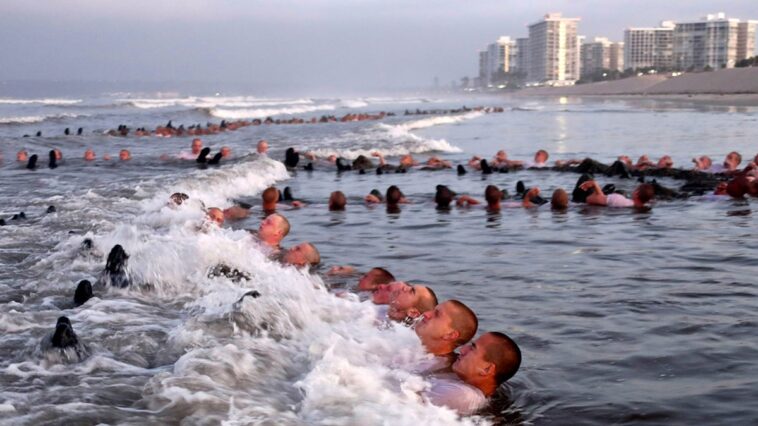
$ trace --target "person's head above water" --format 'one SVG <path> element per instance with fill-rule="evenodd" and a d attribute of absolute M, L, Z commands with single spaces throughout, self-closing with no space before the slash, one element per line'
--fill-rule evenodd
<path fill-rule="evenodd" d="M 273 185 L 263 191 L 262 196 L 263 209 L 267 211 L 272 211 L 276 209 L 276 205 L 279 200 L 279 191 Z"/>
<path fill-rule="evenodd" d="M 664 155 L 659 159 L 657 164 L 657 168 L 664 169 L 672 168 L 673 166 L 673 161 L 671 157 L 667 155 Z"/>
<path fill-rule="evenodd" d="M 96 158 L 96 156 L 94 152 L 91 148 L 89 148 L 85 151 L 84 156 L 85 161 L 94 161 Z"/>
<path fill-rule="evenodd" d="M 183 202 L 189 199 L 189 198 L 188 194 L 176 192 L 178 193 L 173 193 L 169 198 L 169 204 L 177 206 L 182 205 Z"/>
<path fill-rule="evenodd" d="M 260 241 L 271 247 L 277 247 L 283 238 L 287 236 L 290 230 L 290 223 L 285 217 L 276 213 L 271 214 L 261 221 L 258 232 L 258 237 Z"/>
<path fill-rule="evenodd" d="M 385 199 L 388 206 L 396 206 L 400 201 L 402 197 L 402 193 L 397 186 L 393 185 L 387 188 Z"/>
<path fill-rule="evenodd" d="M 653 185 L 648 183 L 643 183 L 638 186 L 632 193 L 632 201 L 634 202 L 634 206 L 638 208 L 642 208 L 643 207 L 654 198 L 655 193 L 655 189 Z"/>
<path fill-rule="evenodd" d="M 452 353 L 455 349 L 469 341 L 476 333 L 478 326 L 478 320 L 474 312 L 462 303 L 456 300 L 450 300 L 437 305 L 433 310 L 423 313 L 422 318 L 415 326 L 415 331 L 422 343 L 430 353 L 437 355 L 444 355 Z"/>
<path fill-rule="evenodd" d="M 231 155 L 231 148 L 227 147 L 228 146 L 224 146 L 220 149 L 220 153 L 223 159 L 224 158 L 229 158 Z"/>
<path fill-rule="evenodd" d="M 553 192 L 551 200 L 551 208 L 554 210 L 564 210 L 568 208 L 569 198 L 567 193 L 564 189 L 558 188 Z"/>
<path fill-rule="evenodd" d="M 390 272 L 383 268 L 375 267 L 370 270 L 359 279 L 358 284 L 358 289 L 362 291 L 373 291 L 377 289 L 380 284 L 386 284 L 395 281 L 395 277 Z M 389 303 L 387 301 L 383 303 Z"/>
<path fill-rule="evenodd" d="M 191 152 L 196 156 L 200 153 L 203 147 L 203 145 L 201 139 L 197 138 L 196 138 L 192 140 L 191 145 Z"/>
<path fill-rule="evenodd" d="M 261 154 L 266 154 L 268 150 L 268 142 L 265 140 L 260 140 L 257 144 L 256 148 L 258 153 Z"/>
<path fill-rule="evenodd" d="M 219 226 L 223 225 L 224 221 L 224 213 L 220 208 L 212 207 L 206 211 L 206 218 L 210 221 L 217 224 Z"/>
<path fill-rule="evenodd" d="M 742 160 L 742 155 L 735 151 L 731 151 L 725 158 L 723 164 L 724 168 L 730 171 L 737 169 Z"/>
<path fill-rule="evenodd" d="M 335 191 L 330 194 L 330 197 L 328 203 L 328 209 L 331 211 L 340 211 L 344 210 L 347 202 L 346 198 L 343 192 L 339 191 Z"/>
<path fill-rule="evenodd" d="M 401 281 L 399 286 L 392 286 L 392 283 L 388 284 L 392 289 L 389 298 L 388 318 L 397 321 L 401 321 L 407 318 L 417 318 L 423 313 L 434 309 L 438 303 L 436 295 L 429 287 L 421 285 L 410 285 Z"/>
<path fill-rule="evenodd" d="M 119 159 L 122 161 L 127 161 L 131 159 L 131 155 L 129 151 L 126 149 L 122 149 L 119 153 Z"/>
<path fill-rule="evenodd" d="M 320 255 L 317 249 L 311 243 L 305 242 L 297 245 L 286 250 L 282 258 L 283 263 L 284 263 L 299 267 L 317 265 L 320 261 Z"/>
<path fill-rule="evenodd" d="M 437 204 L 437 208 L 445 209 L 449 207 L 453 200 L 455 194 L 447 186 L 443 185 L 437 185 L 436 189 L 435 198 L 435 203 Z"/>
<path fill-rule="evenodd" d="M 485 194 L 484 195 L 489 209 L 494 210 L 500 210 L 500 203 L 502 199 L 502 192 L 497 186 L 493 185 L 488 185 L 485 190 Z"/>
<path fill-rule="evenodd" d="M 542 149 L 539 149 L 535 154 L 534 159 L 534 163 L 537 164 L 544 164 L 548 161 L 549 155 L 547 151 Z"/>
<path fill-rule="evenodd" d="M 479 337 L 476 341 L 462 347 L 459 351 L 459 356 L 452 366 L 453 372 L 464 382 L 479 389 L 487 396 L 491 396 L 500 385 L 515 375 L 521 364 L 522 359 L 521 352 L 517 344 L 510 338 L 504 334 L 496 332 L 488 332 Z"/>
<path fill-rule="evenodd" d="M 27 151 L 22 149 L 17 152 L 17 156 L 16 157 L 18 162 L 24 162 L 28 161 L 28 155 Z"/>

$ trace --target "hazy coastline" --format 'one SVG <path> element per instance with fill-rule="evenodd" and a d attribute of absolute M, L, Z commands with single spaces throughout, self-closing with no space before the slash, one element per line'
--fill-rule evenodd
<path fill-rule="evenodd" d="M 511 94 L 516 97 L 575 96 L 586 97 L 643 99 L 654 99 L 728 105 L 753 106 L 758 105 L 758 68 L 748 68 L 726 69 L 717 71 L 686 74 L 675 77 L 660 75 L 649 75 L 618 80 L 563 87 L 543 87 L 523 89 Z"/>

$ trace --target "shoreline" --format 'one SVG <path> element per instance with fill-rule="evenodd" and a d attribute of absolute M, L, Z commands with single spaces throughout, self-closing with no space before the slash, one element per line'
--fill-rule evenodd
<path fill-rule="evenodd" d="M 730 93 L 724 94 L 688 93 L 676 94 L 562 94 L 558 93 L 552 94 L 545 93 L 537 94 L 521 94 L 517 91 L 506 96 L 516 98 L 561 98 L 559 97 L 605 100 L 617 100 L 652 101 L 665 102 L 688 103 L 704 105 L 731 106 L 758 106 L 758 93 L 734 94 Z"/>
<path fill-rule="evenodd" d="M 560 87 L 535 87 L 522 89 L 510 94 L 515 97 L 569 97 L 606 98 L 687 102 L 721 105 L 744 106 L 758 106 L 758 67 L 740 68 L 726 69 L 709 72 L 691 73 L 674 77 L 661 75 L 647 75 L 623 79 Z"/>

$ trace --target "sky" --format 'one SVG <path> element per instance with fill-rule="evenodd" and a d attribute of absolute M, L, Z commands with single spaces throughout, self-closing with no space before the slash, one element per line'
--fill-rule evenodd
<path fill-rule="evenodd" d="M 442 85 L 477 73 L 478 51 L 501 35 L 524 37 L 528 26 L 549 12 L 562 12 L 565 17 L 580 17 L 579 33 L 588 37 L 602 36 L 621 41 L 625 27 L 657 25 L 661 20 L 687 20 L 722 11 L 738 19 L 758 19 L 756 0 L 637 0 L 633 1 L 593 0 L 529 0 L 185 0 L 0 0 L 0 80 L 196 82 L 240 83 L 273 91 L 304 91 L 324 93 L 431 86 L 436 76 Z"/>

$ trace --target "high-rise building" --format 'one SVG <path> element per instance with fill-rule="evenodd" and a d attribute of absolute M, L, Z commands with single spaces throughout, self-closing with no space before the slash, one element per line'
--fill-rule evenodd
<path fill-rule="evenodd" d="M 581 73 L 582 76 L 587 76 L 602 70 L 614 70 L 623 71 L 623 43 L 615 43 L 610 41 L 604 37 L 597 37 L 591 42 L 586 42 L 581 45 L 581 60 L 582 64 Z"/>
<path fill-rule="evenodd" d="M 624 57 L 623 62 L 626 69 L 635 69 L 652 67 L 661 70 L 667 70 L 673 68 L 673 41 L 674 23 L 670 21 L 663 21 L 660 27 L 654 28 L 629 28 L 625 30 L 624 39 Z"/>
<path fill-rule="evenodd" d="M 713 68 L 713 69 L 734 67 L 737 59 L 739 25 L 740 21 L 736 19 L 727 19 L 724 13 L 708 15 L 699 21 L 683 22 L 677 22 L 675 26 L 673 48 L 675 68 L 682 70 Z"/>
<path fill-rule="evenodd" d="M 485 50 L 479 52 L 479 72 L 478 79 L 479 85 L 484 85 L 488 84 L 487 80 L 488 72 L 488 62 L 487 58 L 489 53 Z"/>
<path fill-rule="evenodd" d="M 570 84 L 579 78 L 580 58 L 577 29 L 579 18 L 563 18 L 559 12 L 545 15 L 544 19 L 528 26 L 529 32 L 528 80 L 535 82 L 543 82 L 549 84 Z"/>
<path fill-rule="evenodd" d="M 502 36 L 494 43 L 489 44 L 486 50 L 479 52 L 479 72 L 482 85 L 488 85 L 492 83 L 497 75 L 511 72 L 513 58 L 516 47 L 516 43 L 509 38 L 511 37 Z"/>
<path fill-rule="evenodd" d="M 754 20 L 739 22 L 738 27 L 737 50 L 736 56 L 737 61 L 755 56 L 756 54 L 756 48 L 755 44 L 756 38 L 756 29 L 758 26 L 758 21 Z"/>
<path fill-rule="evenodd" d="M 625 48 L 623 42 L 616 42 L 611 44 L 610 49 L 610 56 L 609 69 L 614 70 L 621 71 L 625 71 L 624 64 L 624 52 Z"/>
<path fill-rule="evenodd" d="M 522 38 L 516 38 L 516 49 L 514 49 L 515 55 L 515 60 L 513 63 L 514 67 L 514 71 L 523 74 L 527 74 L 529 64 L 528 60 L 529 54 L 529 40 L 526 36 Z"/>

